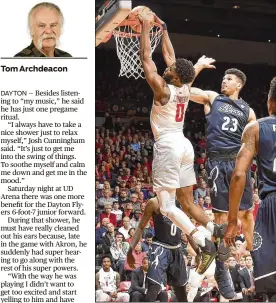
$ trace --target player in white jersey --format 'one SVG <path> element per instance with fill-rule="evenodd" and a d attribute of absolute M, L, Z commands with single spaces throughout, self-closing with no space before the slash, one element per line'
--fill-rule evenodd
<path fill-rule="evenodd" d="M 162 41 L 162 50 L 165 61 L 168 67 L 165 71 L 163 77 L 158 75 L 156 67 L 150 56 L 150 48 L 149 31 L 151 26 L 150 22 L 139 17 L 142 25 L 142 30 L 140 44 L 140 55 L 146 79 L 154 93 L 154 99 L 151 114 L 151 125 L 155 140 L 154 148 L 153 171 L 153 184 L 159 201 L 161 213 L 169 218 L 170 220 L 187 234 L 192 236 L 194 240 L 201 248 L 205 254 L 206 259 L 203 259 L 202 263 L 201 274 L 205 271 L 211 263 L 216 254 L 216 249 L 213 243 L 205 237 L 203 233 L 199 232 L 191 222 L 186 214 L 176 207 L 175 202 L 176 192 L 179 201 L 183 209 L 197 221 L 203 225 L 214 234 L 214 225 L 209 218 L 200 208 L 193 204 L 193 186 L 196 182 L 193 166 L 194 160 L 194 153 L 193 148 L 189 140 L 184 137 L 183 130 L 185 113 L 189 100 L 191 85 L 195 77 L 203 68 L 214 68 L 213 63 L 214 59 L 202 56 L 194 68 L 193 63 L 185 59 L 176 59 L 166 28 L 166 24 L 156 17 L 156 21 L 162 24 L 164 31 Z"/>

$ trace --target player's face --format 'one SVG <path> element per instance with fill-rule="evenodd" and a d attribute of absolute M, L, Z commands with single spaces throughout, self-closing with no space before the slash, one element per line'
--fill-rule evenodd
<path fill-rule="evenodd" d="M 106 270 L 107 270 L 111 267 L 111 263 L 109 258 L 104 258 L 102 264 L 103 268 Z"/>
<path fill-rule="evenodd" d="M 175 71 L 175 64 L 174 64 L 170 66 L 166 68 L 166 69 L 163 74 L 163 77 L 167 84 L 172 84 L 177 76 L 176 72 Z"/>
<path fill-rule="evenodd" d="M 33 14 L 31 20 L 31 35 L 36 46 L 40 49 L 47 49 L 55 47 L 59 39 L 61 32 L 61 19 L 59 13 L 55 9 L 43 8 L 37 8 Z"/>
<path fill-rule="evenodd" d="M 237 91 L 241 91 L 240 90 L 242 87 L 241 82 L 240 84 L 239 78 L 234 75 L 230 74 L 224 75 L 221 87 L 221 93 L 227 96 L 229 96 L 233 94 Z"/>

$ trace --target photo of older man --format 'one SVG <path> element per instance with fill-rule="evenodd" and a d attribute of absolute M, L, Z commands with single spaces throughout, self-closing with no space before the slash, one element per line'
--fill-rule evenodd
<path fill-rule="evenodd" d="M 32 41 L 30 45 L 22 50 L 22 51 L 15 55 L 15 57 L 72 57 L 70 54 L 57 48 L 62 31 L 64 20 L 63 14 L 58 6 L 52 3 L 47 2 L 43 2 L 34 6 L 30 11 L 28 15 L 28 25 L 30 34 Z"/>

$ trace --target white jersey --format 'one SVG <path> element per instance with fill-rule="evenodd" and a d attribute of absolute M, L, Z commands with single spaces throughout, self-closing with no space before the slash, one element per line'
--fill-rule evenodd
<path fill-rule="evenodd" d="M 164 135 L 169 135 L 173 133 L 178 133 L 178 132 L 183 134 L 183 130 L 185 114 L 188 104 L 190 96 L 189 86 L 185 85 L 181 87 L 177 87 L 172 85 L 168 85 L 170 92 L 170 98 L 167 104 L 163 106 L 156 106 L 153 101 L 150 118 L 151 126 L 155 141 L 159 138 Z"/>

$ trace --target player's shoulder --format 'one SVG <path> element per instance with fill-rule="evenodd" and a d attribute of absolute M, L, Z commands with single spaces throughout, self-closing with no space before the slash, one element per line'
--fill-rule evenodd
<path fill-rule="evenodd" d="M 271 117 L 272 116 L 266 116 L 268 117 L 264 117 L 257 120 L 259 124 L 266 124 L 264 123 L 269 122 L 273 119 L 274 120 L 276 119 Z"/>
<path fill-rule="evenodd" d="M 252 135 L 256 134 L 259 130 L 259 121 L 257 120 L 256 120 L 249 122 L 245 127 L 243 133 L 243 137 L 248 135 Z"/>

